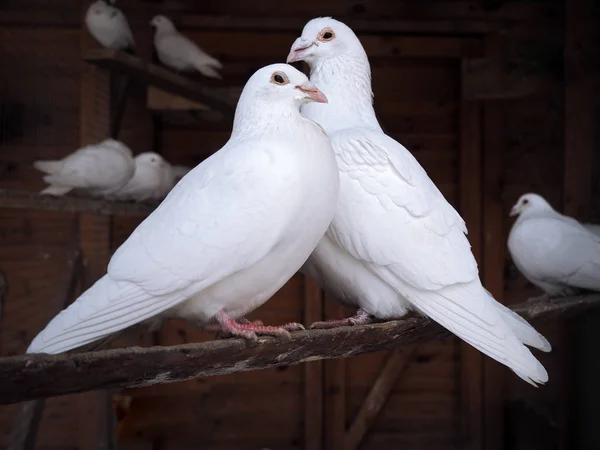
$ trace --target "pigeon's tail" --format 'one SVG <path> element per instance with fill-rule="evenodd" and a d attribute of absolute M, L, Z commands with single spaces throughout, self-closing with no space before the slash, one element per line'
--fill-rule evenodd
<path fill-rule="evenodd" d="M 186 294 L 182 293 L 157 296 L 150 294 L 137 285 L 126 281 L 115 281 L 106 274 L 87 290 L 68 307 L 51 320 L 47 326 L 35 337 L 28 348 L 26 353 L 44 353 L 55 354 L 65 352 L 97 341 L 157 315 L 173 306 L 186 298 Z"/>
<path fill-rule="evenodd" d="M 73 190 L 73 187 L 64 186 L 56 185 L 52 185 L 40 191 L 40 194 L 46 195 L 61 196 L 62 196 L 68 193 Z"/>
<path fill-rule="evenodd" d="M 491 299 L 494 303 L 498 312 L 503 320 L 510 328 L 519 340 L 524 344 L 538 349 L 544 352 L 550 352 L 552 348 L 548 340 L 524 319 L 519 315 L 510 309 L 498 302 L 490 296 Z"/>
<path fill-rule="evenodd" d="M 59 160 L 55 161 L 44 161 L 38 160 L 33 163 L 34 168 L 44 173 L 49 174 L 54 174 L 60 171 L 63 165 L 63 162 Z"/>
<path fill-rule="evenodd" d="M 518 318 L 499 307 L 495 306 L 495 302 L 477 281 L 466 284 L 462 283 L 446 287 L 436 291 L 425 291 L 406 285 L 403 294 L 417 309 L 480 351 L 497 361 L 507 366 L 521 378 L 534 386 L 548 382 L 548 374 L 543 366 L 523 343 L 524 342 L 549 350 L 549 344 L 529 326 L 525 327 L 521 321 L 525 322 L 523 318 Z"/>
<path fill-rule="evenodd" d="M 222 79 L 222 77 L 220 73 L 214 68 L 208 65 L 204 64 L 198 64 L 197 66 L 196 64 L 196 69 L 203 75 L 210 78 Z"/>

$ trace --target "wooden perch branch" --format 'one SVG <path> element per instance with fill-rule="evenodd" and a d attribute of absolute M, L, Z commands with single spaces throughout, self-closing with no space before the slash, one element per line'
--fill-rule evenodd
<path fill-rule="evenodd" d="M 0 189 L 0 208 L 5 208 L 37 210 L 68 212 L 82 212 L 103 215 L 132 215 L 137 216 L 149 214 L 154 210 L 155 206 L 125 202 L 113 202 L 104 200 L 79 197 L 56 197 L 48 195 L 41 195 L 37 193 Z"/>
<path fill-rule="evenodd" d="M 139 80 L 146 84 L 200 103 L 207 106 L 228 116 L 233 116 L 237 99 L 230 97 L 227 89 L 204 86 L 189 79 L 179 75 L 165 68 L 146 62 L 139 58 L 119 51 L 108 49 L 95 49 L 87 52 L 84 59 L 89 63 L 109 70 L 116 73 L 120 73 L 134 79 Z"/>
<path fill-rule="evenodd" d="M 135 347 L 66 355 L 25 355 L 0 359 L 0 405 L 91 390 L 114 388 L 139 387 L 183 381 L 198 378 L 295 364 L 323 359 L 344 358 L 370 352 L 393 349 L 416 342 L 449 336 L 449 332 L 428 320 L 412 318 L 372 325 L 348 327 L 326 330 L 312 330 L 293 333 L 291 341 L 283 341 L 272 338 L 260 338 L 257 343 L 252 344 L 239 339 L 216 340 L 207 342 L 166 347 L 155 347 L 143 348 Z M 527 319 L 536 319 L 568 316 L 595 307 L 600 307 L 600 293 L 581 296 L 525 303 L 517 306 L 513 309 Z"/>

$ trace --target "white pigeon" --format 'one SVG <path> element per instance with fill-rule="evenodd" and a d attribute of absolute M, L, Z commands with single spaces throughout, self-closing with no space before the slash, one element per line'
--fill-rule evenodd
<path fill-rule="evenodd" d="M 91 35 L 104 47 L 119 50 L 126 50 L 133 51 L 135 44 L 133 36 L 126 17 L 120 9 L 110 4 L 103 0 L 97 0 L 88 7 L 85 18 L 85 23 Z"/>
<path fill-rule="evenodd" d="M 222 78 L 218 71 L 222 68 L 222 64 L 216 59 L 212 57 L 202 50 L 199 46 L 183 35 L 178 32 L 171 20 L 162 15 L 157 15 L 152 20 L 150 24 L 156 28 L 154 39 L 154 43 L 159 60 L 164 64 L 174 69 L 178 72 L 183 71 L 197 71 L 207 77 L 220 79 Z"/>
<path fill-rule="evenodd" d="M 554 210 L 544 198 L 537 194 L 529 193 L 521 196 L 510 212 L 510 216 L 518 216 L 510 232 L 508 239 L 508 248 L 513 261 L 522 274 L 532 283 L 540 288 L 549 297 L 573 295 L 582 290 L 600 291 L 600 237 L 575 219 L 563 215 Z"/>
<path fill-rule="evenodd" d="M 73 190 L 81 191 L 91 196 L 110 196 L 125 186 L 134 174 L 135 166 L 131 150 L 122 142 L 111 139 L 106 139 L 96 144 L 83 147 L 60 160 L 34 161 L 34 168 L 46 174 L 43 179 L 51 185 L 40 192 L 43 194 L 61 196 Z"/>
<path fill-rule="evenodd" d="M 170 169 L 169 164 L 158 154 L 154 152 L 146 152 L 138 154 L 134 159 L 135 165 L 134 175 L 125 186 L 113 196 L 120 200 L 132 200 L 137 202 L 141 202 L 149 200 L 156 200 L 164 198 L 167 192 L 164 191 L 163 187 L 166 174 Z"/>
<path fill-rule="evenodd" d="M 246 322 L 242 317 L 268 300 L 304 263 L 326 230 L 335 212 L 339 188 L 338 170 L 329 139 L 320 127 L 300 114 L 300 106 L 308 101 L 327 102 L 326 97 L 311 84 L 305 75 L 287 64 L 274 64 L 258 70 L 249 80 L 243 90 L 236 109 L 231 137 L 224 147 L 197 166 L 177 184 L 164 201 L 145 219 L 111 258 L 107 273 L 73 303 L 51 321 L 29 346 L 27 353 L 59 353 L 93 342 L 140 322 L 171 317 L 187 319 L 199 325 L 216 321 L 224 332 L 254 340 L 260 334 L 289 335 L 287 329 L 302 329 L 298 323 L 282 327 L 268 327 Z"/>
<path fill-rule="evenodd" d="M 311 82 L 328 95 L 329 103 L 321 107 L 306 105 L 301 112 L 322 126 L 331 138 L 340 171 L 340 195 L 337 211 L 330 227 L 302 270 L 343 302 L 360 307 L 357 314 L 349 319 L 313 324 L 314 328 L 367 323 L 379 319 L 400 318 L 413 309 L 431 318 L 468 343 L 511 369 L 530 384 L 547 382 L 547 371 L 523 344 L 550 351 L 550 344 L 522 318 L 494 300 L 481 284 L 475 259 L 471 253 L 463 219 L 446 200 L 410 152 L 382 131 L 373 109 L 370 67 L 367 56 L 359 40 L 348 26 L 332 18 L 317 18 L 308 22 L 299 38 L 293 43 L 287 62 L 306 61 L 311 69 Z"/>

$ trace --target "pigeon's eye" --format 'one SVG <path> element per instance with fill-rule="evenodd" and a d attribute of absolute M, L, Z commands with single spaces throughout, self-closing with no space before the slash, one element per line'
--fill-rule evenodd
<path fill-rule="evenodd" d="M 154 162 L 152 163 L 156 162 L 156 158 L 151 158 L 151 162 Z"/>
<path fill-rule="evenodd" d="M 523 200 L 523 205 L 526 205 L 530 202 L 526 199 Z"/>
<path fill-rule="evenodd" d="M 335 38 L 335 33 L 329 28 L 325 28 L 327 29 L 322 30 L 318 38 L 321 41 L 325 41 L 323 42 L 329 41 Z"/>
<path fill-rule="evenodd" d="M 285 85 L 289 83 L 289 81 L 287 77 L 284 73 L 280 72 L 274 72 L 271 78 L 271 82 L 278 85 Z"/>

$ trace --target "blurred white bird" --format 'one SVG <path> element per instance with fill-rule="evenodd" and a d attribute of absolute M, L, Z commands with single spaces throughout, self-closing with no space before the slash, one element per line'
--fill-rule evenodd
<path fill-rule="evenodd" d="M 195 70 L 208 77 L 221 79 L 222 78 L 218 71 L 222 68 L 222 64 L 216 59 L 212 57 L 202 50 L 199 46 L 177 31 L 173 23 L 166 17 L 162 15 L 157 15 L 152 20 L 150 24 L 156 28 L 154 43 L 158 57 L 161 62 L 177 71 L 193 71 Z"/>
<path fill-rule="evenodd" d="M 558 296 L 573 295 L 582 290 L 600 291 L 600 237 L 589 229 L 574 219 L 563 215 L 554 210 L 544 198 L 534 193 L 522 195 L 511 210 L 510 215 L 518 217 L 511 229 L 508 240 L 508 248 L 514 263 L 524 276 L 548 296 Z"/>
<path fill-rule="evenodd" d="M 168 191 L 164 191 L 163 187 L 166 174 L 170 169 L 169 164 L 158 154 L 154 152 L 146 152 L 138 154 L 134 159 L 135 165 L 134 175 L 124 187 L 115 193 L 114 197 L 121 200 L 132 200 L 137 202 L 141 202 L 149 200 L 156 200 L 164 198 Z"/>
<path fill-rule="evenodd" d="M 173 317 L 187 319 L 201 326 L 215 320 L 225 332 L 252 340 L 261 334 L 290 336 L 287 330 L 302 329 L 300 324 L 272 327 L 248 323 L 243 316 L 258 307 L 274 294 L 304 263 L 329 225 L 335 211 L 339 188 L 338 170 L 329 139 L 320 127 L 300 114 L 300 106 L 308 101 L 327 102 L 326 97 L 311 84 L 303 73 L 286 64 L 274 64 L 258 70 L 247 82 L 237 105 L 231 137 L 224 147 L 192 170 L 116 251 L 108 265 L 108 273 L 51 321 L 29 346 L 28 353 L 59 353 L 90 343 L 143 321 Z"/>
<path fill-rule="evenodd" d="M 305 105 L 301 113 L 322 125 L 331 138 L 340 171 L 340 196 L 337 211 L 330 227 L 302 270 L 344 302 L 360 308 L 355 316 L 344 320 L 313 324 L 315 328 L 372 322 L 374 318 L 389 319 L 403 317 L 409 310 L 416 310 L 434 320 L 479 350 L 512 369 L 516 374 L 531 384 L 547 382 L 547 371 L 523 344 L 550 351 L 550 344 L 522 318 L 494 300 L 481 284 L 476 262 L 470 250 L 464 221 L 443 196 L 410 152 L 382 131 L 373 110 L 370 67 L 366 53 L 353 31 L 343 23 L 330 18 L 318 18 L 308 22 L 299 38 L 293 43 L 287 62 L 305 60 L 311 68 L 311 82 L 328 95 L 329 104 L 317 106 Z"/>
<path fill-rule="evenodd" d="M 97 0 L 88 7 L 85 18 L 85 23 L 90 33 L 103 47 L 108 48 L 133 52 L 135 45 L 134 39 L 126 17 L 120 9 L 110 4 L 103 0 Z"/>
<path fill-rule="evenodd" d="M 109 196 L 125 186 L 133 176 L 135 166 L 131 150 L 121 142 L 111 139 L 107 139 L 96 144 L 86 146 L 60 160 L 34 161 L 34 168 L 46 174 L 43 179 L 50 186 L 40 192 L 43 194 L 61 196 L 75 189 L 91 196 Z"/>
<path fill-rule="evenodd" d="M 599 236 L 600 236 L 600 225 L 596 224 L 588 223 L 584 223 L 583 225 L 586 229 Z"/>

